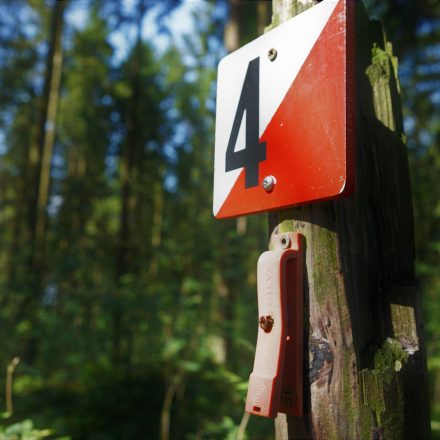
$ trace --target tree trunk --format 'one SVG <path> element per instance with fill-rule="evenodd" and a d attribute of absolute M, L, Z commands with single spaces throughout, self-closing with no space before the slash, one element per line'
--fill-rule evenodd
<path fill-rule="evenodd" d="M 33 241 L 32 264 L 32 269 L 41 272 L 42 266 L 47 203 L 49 194 L 50 168 L 55 137 L 55 129 L 57 110 L 59 100 L 63 53 L 62 42 L 62 37 L 64 21 L 63 16 L 68 1 L 60 0 L 54 3 L 53 15 L 44 86 L 37 137 L 37 142 L 30 148 L 30 165 L 35 171 L 30 182 L 30 190 L 32 194 L 29 215 L 29 227 Z"/>
<path fill-rule="evenodd" d="M 141 1 L 137 4 L 136 36 L 135 45 L 133 49 L 133 57 L 130 61 L 129 71 L 131 92 L 131 96 L 128 103 L 128 115 L 126 123 L 127 136 L 122 147 L 120 162 L 121 190 L 121 207 L 119 225 L 119 240 L 116 253 L 116 272 L 117 282 L 113 297 L 114 305 L 112 316 L 113 323 L 112 358 L 114 365 L 120 366 L 123 360 L 123 341 L 129 329 L 124 327 L 124 313 L 122 305 L 122 289 L 125 281 L 124 277 L 134 271 L 133 260 L 135 234 L 133 228 L 133 216 L 136 196 L 134 188 L 134 184 L 138 175 L 139 160 L 142 149 L 141 139 L 139 137 L 142 125 L 140 107 L 140 91 L 142 87 L 141 71 L 143 62 L 142 37 L 141 39 L 142 24 L 146 11 L 146 4 Z M 126 364 L 130 361 L 125 357 Z"/>
<path fill-rule="evenodd" d="M 38 110 L 38 117 L 35 141 L 31 143 L 29 150 L 29 174 L 27 178 L 26 195 L 28 204 L 27 215 L 27 238 L 30 243 L 30 251 L 27 264 L 31 290 L 31 294 L 25 296 L 18 308 L 16 320 L 21 321 L 27 316 L 32 314 L 31 308 L 42 296 L 44 287 L 45 257 L 46 212 L 49 193 L 50 175 L 50 170 L 55 137 L 56 116 L 60 93 L 63 51 L 62 41 L 64 22 L 64 14 L 67 4 L 67 0 L 58 0 L 53 3 L 52 21 L 50 33 L 43 92 Z M 33 335 L 25 344 L 24 360 L 31 364 L 37 353 L 37 340 Z M 37 321 L 37 314 L 35 313 L 30 317 L 33 329 L 38 328 Z"/>
<path fill-rule="evenodd" d="M 237 294 L 240 290 L 236 283 L 235 277 L 224 277 L 223 282 L 223 292 L 226 297 L 225 306 L 223 312 L 222 322 L 224 323 L 224 348 L 225 360 L 232 370 L 236 372 L 236 367 L 234 354 L 235 350 L 233 334 L 234 335 L 236 312 Z M 224 45 L 228 52 L 232 52 L 236 50 L 240 47 L 240 23 L 242 19 L 240 0 L 230 0 L 229 5 L 229 18 L 225 26 L 224 33 Z M 236 227 L 237 233 L 241 235 L 245 232 L 247 221 L 245 217 L 240 217 L 236 219 Z"/>
<path fill-rule="evenodd" d="M 149 279 L 155 279 L 157 275 L 159 266 L 159 251 L 162 241 L 163 220 L 165 199 L 165 191 L 163 185 L 163 177 L 164 173 L 161 169 L 159 173 L 159 178 L 154 187 L 153 216 L 152 221 L 151 244 L 151 256 L 149 268 Z"/>
<path fill-rule="evenodd" d="M 354 196 L 330 202 L 317 203 L 269 214 L 270 233 L 301 232 L 306 238 L 305 304 L 305 357 L 304 380 L 305 418 L 300 419 L 280 414 L 275 422 L 277 439 L 300 438 L 333 439 L 430 439 L 426 360 L 420 313 L 419 292 L 414 266 L 413 222 L 410 181 L 403 127 L 396 59 L 380 24 L 369 20 L 361 2 L 356 2 L 356 91 L 357 97 L 356 120 L 356 190 Z M 273 27 L 315 4 L 314 0 L 273 0 Z"/>

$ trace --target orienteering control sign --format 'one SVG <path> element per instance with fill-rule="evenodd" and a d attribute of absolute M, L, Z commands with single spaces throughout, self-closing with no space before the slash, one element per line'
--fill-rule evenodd
<path fill-rule="evenodd" d="M 272 210 L 315 201 L 335 198 L 352 193 L 354 182 L 354 0 L 324 0 L 318 4 L 293 18 L 222 59 L 218 69 L 213 212 L 218 219 Z"/>

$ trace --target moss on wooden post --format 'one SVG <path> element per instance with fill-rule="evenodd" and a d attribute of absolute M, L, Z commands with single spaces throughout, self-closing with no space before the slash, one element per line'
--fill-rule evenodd
<path fill-rule="evenodd" d="M 415 274 L 411 192 L 397 72 L 397 61 L 380 23 L 369 20 L 361 2 L 356 1 L 356 89 L 357 97 L 356 120 L 356 190 L 354 196 L 331 202 L 318 203 L 269 214 L 270 233 L 299 232 L 306 236 L 305 311 L 305 372 L 304 376 L 306 418 L 301 419 L 279 415 L 275 422 L 277 439 L 300 438 L 335 439 L 428 439 L 430 434 L 427 388 L 426 358 L 421 327 L 418 283 Z M 315 0 L 273 0 L 273 20 L 270 29 L 315 4 Z"/>
<path fill-rule="evenodd" d="M 382 347 L 375 355 L 374 364 L 374 368 L 362 370 L 360 376 L 363 404 L 367 406 L 371 411 L 372 420 L 373 426 L 371 430 L 386 439 L 394 440 L 399 440 L 405 438 L 404 425 L 404 393 L 401 373 L 409 356 L 398 341 L 388 338 Z"/>

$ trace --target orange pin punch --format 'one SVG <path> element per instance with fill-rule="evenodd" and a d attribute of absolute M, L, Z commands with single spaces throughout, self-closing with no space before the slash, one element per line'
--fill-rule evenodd
<path fill-rule="evenodd" d="M 259 257 L 257 272 L 259 326 L 254 365 L 249 381 L 249 385 L 245 410 L 252 414 L 274 418 L 278 412 L 296 416 L 303 415 L 303 300 L 303 251 L 302 236 L 297 233 L 287 233 L 275 237 L 276 249 L 265 252 Z"/>

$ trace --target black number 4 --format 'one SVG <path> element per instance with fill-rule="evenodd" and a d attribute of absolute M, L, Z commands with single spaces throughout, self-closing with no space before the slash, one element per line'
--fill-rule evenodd
<path fill-rule="evenodd" d="M 226 152 L 226 163 L 225 170 L 226 172 L 241 168 L 245 168 L 245 188 L 249 188 L 258 186 L 259 180 L 259 163 L 266 160 L 266 142 L 259 142 L 259 58 L 255 58 L 249 63 L 234 120 Z M 246 139 L 245 148 L 238 151 L 234 151 L 240 127 L 243 119 L 243 115 L 246 110 Z"/>

